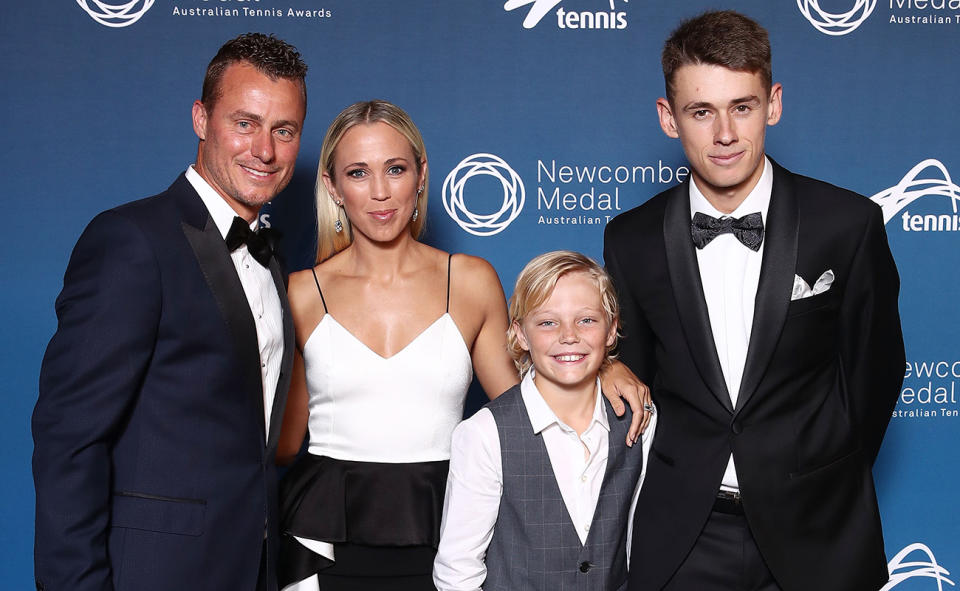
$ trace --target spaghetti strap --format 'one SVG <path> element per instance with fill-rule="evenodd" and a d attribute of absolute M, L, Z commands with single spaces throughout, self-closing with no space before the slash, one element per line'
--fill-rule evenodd
<path fill-rule="evenodd" d="M 315 281 L 324 309 L 325 314 L 328 313 L 327 307 L 319 283 L 315 270 L 315 268 L 311 268 Z"/>
<path fill-rule="evenodd" d="M 451 268 L 452 252 L 448 256 L 447 282 L 446 299 L 446 313 L 449 313 L 450 295 L 450 284 Z"/>

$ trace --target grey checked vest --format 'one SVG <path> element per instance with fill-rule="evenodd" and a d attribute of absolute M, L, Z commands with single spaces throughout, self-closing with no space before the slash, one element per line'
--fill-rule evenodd
<path fill-rule="evenodd" d="M 608 461 L 595 513 L 585 545 L 581 543 L 562 498 L 542 436 L 533 432 L 528 414 L 517 385 L 487 405 L 493 415 L 498 428 L 503 472 L 503 488 L 498 517 L 486 557 L 487 576 L 483 586 L 484 591 L 618 591 L 627 588 L 626 537 L 629 505 L 642 467 L 641 446 L 626 447 L 625 440 L 630 421 L 630 412 L 623 418 L 617 418 L 608 402 L 603 400 L 610 427 Z"/>

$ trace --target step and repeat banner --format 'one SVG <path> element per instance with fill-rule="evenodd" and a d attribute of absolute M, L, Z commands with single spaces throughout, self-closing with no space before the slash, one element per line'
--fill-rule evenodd
<path fill-rule="evenodd" d="M 901 308 L 907 351 L 904 386 L 875 469 L 892 578 L 887 588 L 899 591 L 954 588 L 960 581 L 960 471 L 956 457 L 960 442 L 960 273 L 960 145 L 960 0 L 684 0 L 460 0 L 456 2 L 359 0 L 67 0 L 6 3 L 1 11 L 4 126 L 2 153 L 6 238 L 2 243 L 3 377 L 6 409 L 2 437 L 0 588 L 32 589 L 33 497 L 29 424 L 43 349 L 56 327 L 53 305 L 72 246 L 87 222 L 100 210 L 163 190 L 193 161 L 197 147 L 189 116 L 209 60 L 224 41 L 247 30 L 273 33 L 298 47 L 308 65 L 308 115 L 294 181 L 262 214 L 262 223 L 282 230 L 290 270 L 310 266 L 313 251 L 312 191 L 323 133 L 333 117 L 350 102 L 374 98 L 387 99 L 407 109 L 426 139 L 431 176 L 426 241 L 442 249 L 486 257 L 497 269 L 508 293 L 523 263 L 543 251 L 569 247 L 600 258 L 606 221 L 689 176 L 680 144 L 661 134 L 654 101 L 664 94 L 659 58 L 662 42 L 679 21 L 707 9 L 732 8 L 754 17 L 771 32 L 774 80 L 783 83 L 784 118 L 767 135 L 768 153 L 788 169 L 853 189 L 882 206 L 891 245 L 902 277 Z M 482 395 L 472 391 L 467 408 L 477 409 Z"/>

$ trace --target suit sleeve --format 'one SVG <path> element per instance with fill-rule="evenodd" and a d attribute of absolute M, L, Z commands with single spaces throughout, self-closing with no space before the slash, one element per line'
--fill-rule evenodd
<path fill-rule="evenodd" d="M 888 244 L 880 210 L 878 206 L 872 210 L 853 261 L 840 313 L 841 361 L 846 380 L 847 400 L 851 416 L 860 438 L 864 456 L 872 463 L 876 458 L 902 386 L 904 374 L 905 354 L 898 307 L 899 276 Z"/>
<path fill-rule="evenodd" d="M 112 475 L 111 448 L 138 396 L 139 389 L 153 353 L 160 313 L 160 276 L 152 248 L 138 227 L 116 212 L 107 212 L 94 219 L 80 238 L 71 257 L 56 305 L 58 328 L 48 346 L 41 368 L 39 395 L 32 421 L 34 443 L 33 467 L 36 492 L 35 567 L 38 587 L 49 590 L 104 591 L 113 589 L 107 551 Z"/>
<path fill-rule="evenodd" d="M 617 347 L 619 357 L 639 379 L 652 388 L 656 372 L 654 345 L 654 336 L 644 314 L 640 309 L 630 288 L 629 271 L 622 264 L 616 238 L 609 224 L 604 235 L 604 263 L 617 291 L 621 314 L 620 329 L 621 336 Z"/>

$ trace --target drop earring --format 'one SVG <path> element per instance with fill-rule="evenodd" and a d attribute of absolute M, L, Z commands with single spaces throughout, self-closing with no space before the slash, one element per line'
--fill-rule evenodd
<path fill-rule="evenodd" d="M 342 201 L 335 201 L 338 208 L 337 214 L 337 218 L 334 223 L 334 228 L 337 233 L 341 233 L 343 230 L 343 224 L 340 218 L 340 213 L 342 206 Z"/>
<path fill-rule="evenodd" d="M 414 223 L 418 218 L 419 214 L 419 209 L 416 204 L 411 219 Z M 417 191 L 417 200 L 421 196 L 424 190 L 424 185 L 421 185 Z"/>

